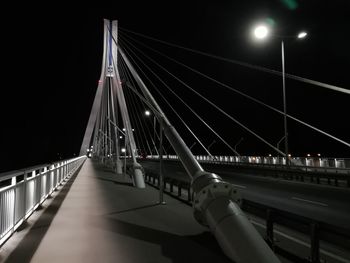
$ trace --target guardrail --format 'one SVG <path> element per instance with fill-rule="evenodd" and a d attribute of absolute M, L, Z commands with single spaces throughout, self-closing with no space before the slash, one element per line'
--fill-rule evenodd
<path fill-rule="evenodd" d="M 266 205 L 243 199 L 241 209 L 247 213 L 258 217 L 264 220 L 266 229 L 265 236 L 265 240 L 275 252 L 294 262 L 303 262 L 320 263 L 320 241 L 325 241 L 343 248 L 350 251 L 350 231 L 333 225 L 278 209 L 270 207 Z M 276 224 L 286 227 L 304 235 L 309 236 L 310 252 L 310 256 L 307 258 L 302 258 L 293 251 L 289 251 L 274 242 L 274 225 Z M 189 182 L 165 177 L 163 181 L 165 193 L 169 194 L 178 199 L 192 206 L 193 194 Z M 147 183 L 159 189 L 159 184 L 160 180 L 158 175 L 147 172 L 145 178 Z"/>
<path fill-rule="evenodd" d="M 194 156 L 201 164 L 223 165 L 239 167 L 246 170 L 250 168 L 255 169 L 261 169 L 258 171 L 267 171 L 262 173 L 266 176 L 281 177 L 292 180 L 298 180 L 303 182 L 307 179 L 312 183 L 318 184 L 323 183 L 336 186 L 341 186 L 350 187 L 350 159 L 336 159 L 328 158 L 327 161 L 309 161 L 308 164 L 322 164 L 322 166 L 318 166 L 302 165 L 307 158 L 294 158 L 290 166 L 287 166 L 283 164 L 272 164 L 268 162 L 266 158 L 278 158 L 276 157 L 259 157 L 264 162 L 257 161 L 258 157 L 253 157 L 223 156 Z M 178 157 L 175 155 L 163 155 L 164 160 L 178 161 Z M 150 155 L 145 158 L 151 160 L 159 160 L 159 155 Z M 323 165 L 327 162 L 328 166 Z M 321 181 L 322 178 L 324 182 Z"/>
<path fill-rule="evenodd" d="M 290 166 L 310 168 L 324 168 L 319 170 L 327 171 L 328 167 L 332 172 L 336 169 L 340 171 L 345 171 L 346 173 L 350 173 L 350 158 L 341 158 L 307 157 L 291 157 L 290 160 Z M 286 166 L 286 157 L 258 156 L 221 156 L 195 155 L 196 160 L 201 162 L 222 163 L 241 163 L 248 164 L 271 165 L 275 165 Z M 163 159 L 178 159 L 178 155 L 163 155 Z M 146 159 L 147 158 L 152 159 L 159 159 L 159 155 L 147 155 Z"/>
<path fill-rule="evenodd" d="M 13 171 L 0 174 L 0 247 L 14 232 L 35 210 L 39 205 L 43 203 L 62 182 L 73 174 L 83 163 L 86 158 L 86 156 L 79 157 L 63 161 L 31 167 L 20 170 Z"/>

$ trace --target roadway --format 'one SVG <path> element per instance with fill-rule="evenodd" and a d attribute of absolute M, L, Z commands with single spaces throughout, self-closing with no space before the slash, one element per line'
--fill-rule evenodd
<path fill-rule="evenodd" d="M 235 185 L 241 192 L 243 198 L 252 201 L 280 209 L 337 226 L 345 228 L 350 230 L 350 189 L 299 182 L 244 173 L 231 166 L 207 164 L 204 164 L 204 168 L 219 175 L 225 180 Z M 185 181 L 190 181 L 190 179 L 179 161 L 164 161 L 164 168 L 163 173 L 165 177 L 175 178 Z M 139 160 L 146 171 L 159 172 L 159 161 Z"/>

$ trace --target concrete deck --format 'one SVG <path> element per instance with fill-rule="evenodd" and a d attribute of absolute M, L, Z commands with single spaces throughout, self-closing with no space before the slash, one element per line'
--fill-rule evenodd
<path fill-rule="evenodd" d="M 80 171 L 74 176 L 67 183 L 53 199 L 48 207 L 41 214 L 24 236 L 8 254 L 7 258 L 0 259 L 3 262 L 124 262 L 230 262 L 220 249 L 211 233 L 205 228 L 196 223 L 192 215 L 192 209 L 179 201 L 165 195 L 166 205 L 158 205 L 158 192 L 149 186 L 145 189 L 137 189 L 131 186 L 130 181 L 122 176 L 118 176 L 87 159 Z"/>

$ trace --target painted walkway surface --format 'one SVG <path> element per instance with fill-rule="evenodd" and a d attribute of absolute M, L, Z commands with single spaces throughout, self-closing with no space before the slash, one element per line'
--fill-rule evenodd
<path fill-rule="evenodd" d="M 137 189 L 133 187 L 128 179 L 121 175 L 117 175 L 87 159 L 80 171 L 69 180 L 33 224 L 28 232 L 8 254 L 7 259 L 2 258 L 1 262 L 98 262 L 177 262 L 230 262 L 221 251 L 214 238 L 207 229 L 196 223 L 193 217 L 191 208 L 177 200 L 165 195 L 166 205 L 158 205 L 158 191 L 148 186 L 144 189 Z"/>

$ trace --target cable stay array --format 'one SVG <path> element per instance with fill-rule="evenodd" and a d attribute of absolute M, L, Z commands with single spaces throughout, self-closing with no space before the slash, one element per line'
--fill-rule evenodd
<path fill-rule="evenodd" d="M 121 27 L 121 32 L 127 32 L 141 37 L 147 39 L 169 46 L 173 47 L 204 56 L 215 59 L 234 64 L 238 65 L 252 69 L 280 76 L 282 76 L 282 72 L 264 67 L 244 62 L 238 60 L 230 59 L 216 55 L 179 45 L 165 41 L 143 34 L 129 30 L 125 28 Z M 333 85 L 310 79 L 286 73 L 286 78 L 292 79 L 298 81 L 328 89 L 350 95 L 350 90 L 340 87 Z"/>
<path fill-rule="evenodd" d="M 142 56 L 172 77 L 196 95 L 219 111 L 221 113 L 237 124 L 281 155 L 284 156 L 285 154 L 261 136 L 244 125 L 231 115 L 226 112 L 216 104 L 199 92 L 194 89 L 187 83 L 186 83 L 177 76 L 176 76 L 159 63 L 149 56 L 140 48 L 136 47 L 136 44 L 154 52 L 155 53 L 169 60 L 214 83 L 221 87 L 225 88 L 238 94 L 250 100 L 275 112 L 281 115 L 285 114 L 276 108 L 269 105 L 259 100 L 213 78 L 177 60 L 172 58 L 157 50 L 156 50 L 143 42 L 139 41 L 122 31 L 120 35 L 120 43 L 129 54 L 130 58 L 134 57 L 133 61 L 140 71 L 143 72 L 141 67 L 135 62 L 136 58 L 143 67 L 157 79 L 176 97 L 183 103 L 187 104 L 167 85 L 165 83 L 158 74 L 153 71 L 141 57 Z M 336 141 L 348 147 L 350 147 L 349 143 L 337 137 L 291 115 L 290 114 L 286 114 L 288 118 Z M 192 113 L 214 133 L 217 138 L 230 148 L 230 149 L 235 155 L 239 155 L 230 145 L 199 116 L 192 108 L 187 105 Z M 159 93 L 156 89 L 154 84 L 150 86 L 158 93 Z M 196 141 L 201 145 L 203 144 L 195 137 Z M 142 73 L 144 77 L 149 79 L 145 73 Z"/>

